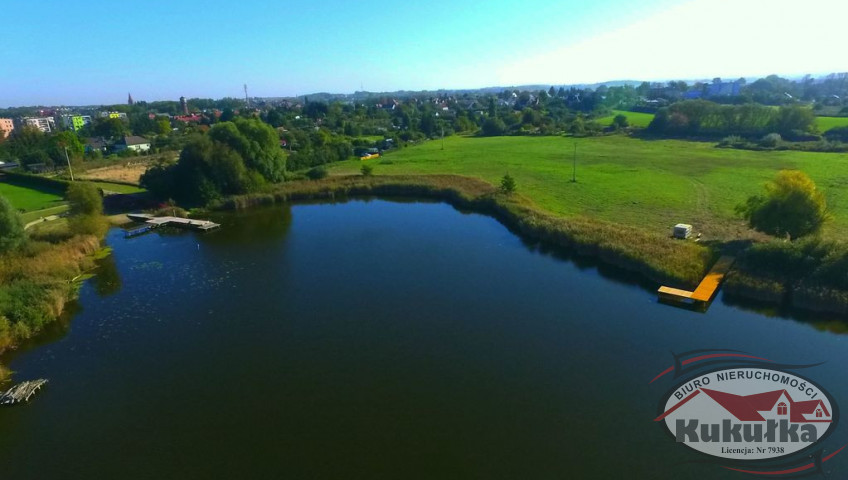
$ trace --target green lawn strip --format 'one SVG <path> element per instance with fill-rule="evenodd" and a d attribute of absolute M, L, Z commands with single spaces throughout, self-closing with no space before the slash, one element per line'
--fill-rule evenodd
<path fill-rule="evenodd" d="M 70 206 L 67 204 L 57 206 L 39 210 L 32 211 L 21 214 L 21 219 L 25 224 L 33 221 L 37 220 L 42 217 L 46 217 L 50 215 L 58 215 L 65 212 L 69 210 Z"/>
<path fill-rule="evenodd" d="M 848 126 L 848 117 L 820 117 L 816 117 L 816 124 L 820 132 L 823 133 L 833 128 L 838 127 L 844 127 Z"/>
<path fill-rule="evenodd" d="M 146 190 L 138 186 L 133 185 L 109 182 L 96 181 L 92 181 L 95 185 L 104 190 L 124 194 L 144 192 Z"/>
<path fill-rule="evenodd" d="M 597 119 L 600 124 L 604 126 L 608 126 L 612 124 L 614 117 L 620 114 L 626 116 L 630 126 L 643 128 L 647 127 L 654 118 L 654 114 L 646 113 L 614 110 L 611 115 Z"/>
<path fill-rule="evenodd" d="M 2 181 L 0 181 L 0 195 L 6 197 L 15 208 L 27 212 L 56 206 L 65 200 L 58 193 L 21 186 Z"/>

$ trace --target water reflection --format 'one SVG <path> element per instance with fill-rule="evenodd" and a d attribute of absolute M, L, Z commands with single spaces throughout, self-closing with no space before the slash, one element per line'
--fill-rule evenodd
<path fill-rule="evenodd" d="M 116 264 L 115 258 L 112 254 L 96 261 L 97 267 L 91 280 L 92 285 L 99 296 L 104 297 L 114 294 L 121 289 L 122 283 L 119 271 Z"/>
<path fill-rule="evenodd" d="M 218 223 L 222 224 L 222 228 L 197 237 L 203 244 L 212 245 L 224 245 L 238 242 L 248 244 L 264 243 L 266 244 L 278 242 L 284 238 L 291 227 L 292 219 L 292 206 L 288 204 L 257 208 L 236 212 L 218 212 L 210 215 L 210 219 Z"/>
<path fill-rule="evenodd" d="M 848 322 L 836 314 L 820 313 L 797 309 L 785 304 L 779 305 L 740 298 L 732 295 L 724 294 L 721 299 L 722 303 L 740 310 L 756 313 L 770 318 L 791 320 L 798 323 L 811 326 L 818 330 L 838 334 L 848 334 Z"/>

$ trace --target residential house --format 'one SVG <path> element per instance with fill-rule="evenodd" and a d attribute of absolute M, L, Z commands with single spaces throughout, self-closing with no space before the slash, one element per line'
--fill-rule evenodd
<path fill-rule="evenodd" d="M 150 141 L 142 137 L 136 136 L 124 136 L 122 140 L 115 145 L 116 151 L 131 150 L 141 153 L 142 152 L 149 152 L 151 145 Z"/>
<path fill-rule="evenodd" d="M 86 139 L 84 148 L 86 153 L 90 153 L 92 152 L 99 151 L 104 154 L 108 153 L 110 145 L 103 137 L 95 137 Z"/>

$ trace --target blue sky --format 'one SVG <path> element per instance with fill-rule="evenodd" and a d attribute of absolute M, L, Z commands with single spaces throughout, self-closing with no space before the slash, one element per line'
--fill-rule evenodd
<path fill-rule="evenodd" d="M 124 103 L 129 91 L 138 100 L 241 96 L 244 82 L 254 96 L 289 96 L 324 91 L 336 92 L 410 90 L 528 84 L 562 84 L 622 79 L 704 78 L 848 71 L 841 21 L 848 15 L 848 2 L 841 0 L 782 1 L 778 0 L 613 0 L 573 1 L 514 0 L 342 1 L 191 0 L 105 1 L 9 0 L 0 13 L 0 23 L 7 47 L 0 52 L 0 107 L 26 105 L 69 105 Z"/>

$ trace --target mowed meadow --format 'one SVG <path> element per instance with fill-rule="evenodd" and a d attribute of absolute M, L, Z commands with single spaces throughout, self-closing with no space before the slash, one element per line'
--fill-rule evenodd
<path fill-rule="evenodd" d="M 0 195 L 4 196 L 15 208 L 26 212 L 56 207 L 64 202 L 64 198 L 59 192 L 48 189 L 36 189 L 29 186 L 18 185 L 4 181 L 0 177 Z"/>
<path fill-rule="evenodd" d="M 789 151 L 757 151 L 717 148 L 714 143 L 671 140 L 645 140 L 616 135 L 612 136 L 581 138 L 553 137 L 451 137 L 393 151 L 378 159 L 340 162 L 330 167 L 331 175 L 358 174 L 363 163 L 372 164 L 375 174 L 455 174 L 475 177 L 497 185 L 506 172 L 517 180 L 517 191 L 552 213 L 568 216 L 586 216 L 640 227 L 658 232 L 669 232 L 675 223 L 691 223 L 706 239 L 729 240 L 754 236 L 733 209 L 752 195 L 762 193 L 764 184 L 781 169 L 800 169 L 809 175 L 826 194 L 833 217 L 825 229 L 825 236 L 832 238 L 844 238 L 848 233 L 848 154 L 820 153 Z M 576 182 L 572 182 L 572 167 L 576 145 Z"/>
<path fill-rule="evenodd" d="M 824 133 L 828 130 L 838 127 L 848 127 L 848 117 L 816 117 L 816 124 L 820 132 Z"/>

